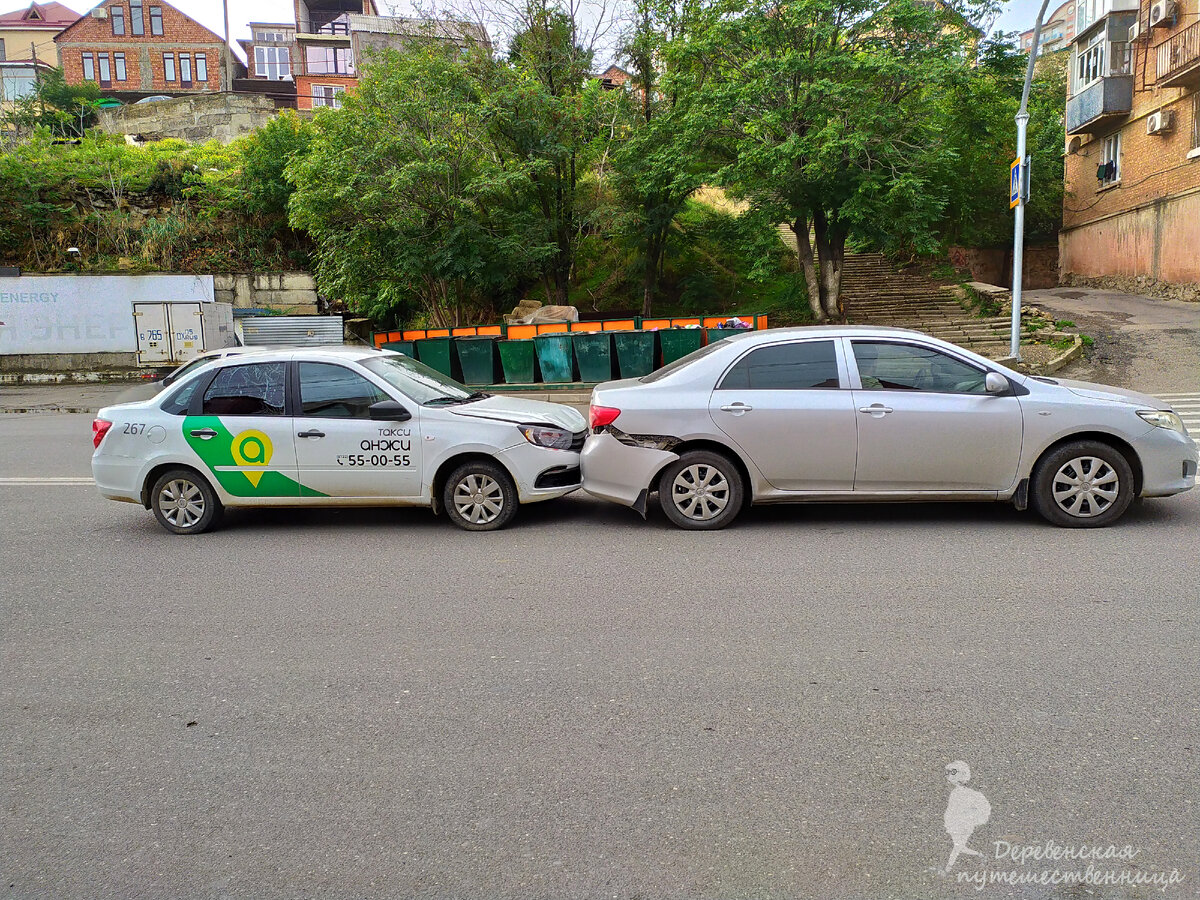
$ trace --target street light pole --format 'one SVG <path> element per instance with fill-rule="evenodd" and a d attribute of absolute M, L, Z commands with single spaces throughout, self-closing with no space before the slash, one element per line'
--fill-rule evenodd
<path fill-rule="evenodd" d="M 1020 357 L 1021 309 L 1023 278 L 1024 209 L 1028 192 L 1025 186 L 1029 184 L 1026 159 L 1026 137 L 1029 115 L 1027 111 L 1028 99 L 1035 67 L 1042 23 L 1050 0 L 1043 0 L 1035 24 L 1020 107 L 1015 118 L 1017 130 L 1018 188 L 1018 201 L 1015 212 L 1014 239 L 1010 357 L 1019 361 Z"/>

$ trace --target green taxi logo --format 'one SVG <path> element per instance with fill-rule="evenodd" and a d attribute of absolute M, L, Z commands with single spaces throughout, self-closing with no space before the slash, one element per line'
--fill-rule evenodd
<path fill-rule="evenodd" d="M 232 439 L 231 454 L 237 465 L 243 467 L 250 466 L 267 467 L 274 451 L 269 437 L 260 431 L 251 429 L 240 432 Z M 244 471 L 245 476 L 253 487 L 257 488 L 264 472 Z"/>

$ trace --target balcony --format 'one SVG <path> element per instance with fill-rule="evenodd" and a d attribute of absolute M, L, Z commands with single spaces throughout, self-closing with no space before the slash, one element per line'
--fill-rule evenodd
<path fill-rule="evenodd" d="M 1200 84 L 1200 22 L 1196 22 L 1155 47 L 1156 59 L 1157 87 L 1179 87 Z"/>
<path fill-rule="evenodd" d="M 1111 41 L 1095 45 L 1085 51 L 1083 60 L 1076 54 L 1074 59 L 1076 74 L 1073 80 L 1077 84 L 1081 73 L 1090 80 L 1076 91 L 1067 101 L 1065 128 L 1067 134 L 1092 133 L 1117 120 L 1127 117 L 1131 110 L 1133 93 L 1132 44 L 1121 41 Z"/>

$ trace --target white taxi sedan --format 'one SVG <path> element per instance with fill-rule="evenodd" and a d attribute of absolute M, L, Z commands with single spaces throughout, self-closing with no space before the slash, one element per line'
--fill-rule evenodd
<path fill-rule="evenodd" d="M 175 534 L 198 534 L 217 524 L 226 506 L 429 505 L 466 530 L 500 529 L 514 517 L 518 505 L 559 497 L 580 487 L 579 452 L 586 436 L 586 421 L 577 410 L 563 405 L 475 393 L 406 355 L 354 347 L 258 352 L 217 361 L 200 368 L 150 400 L 104 407 L 93 422 L 93 477 L 105 498 L 141 504 L 152 510 L 160 523 Z"/>

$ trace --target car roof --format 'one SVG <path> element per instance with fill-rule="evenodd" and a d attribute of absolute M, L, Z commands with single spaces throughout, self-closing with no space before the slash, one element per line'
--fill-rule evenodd
<path fill-rule="evenodd" d="M 318 345 L 306 348 L 288 347 L 259 347 L 253 346 L 236 348 L 238 352 L 225 355 L 219 362 L 238 362 L 242 356 L 253 354 L 256 362 L 264 359 L 289 360 L 297 358 L 354 361 L 376 357 L 398 355 L 393 352 L 361 346 L 331 345 Z"/>

